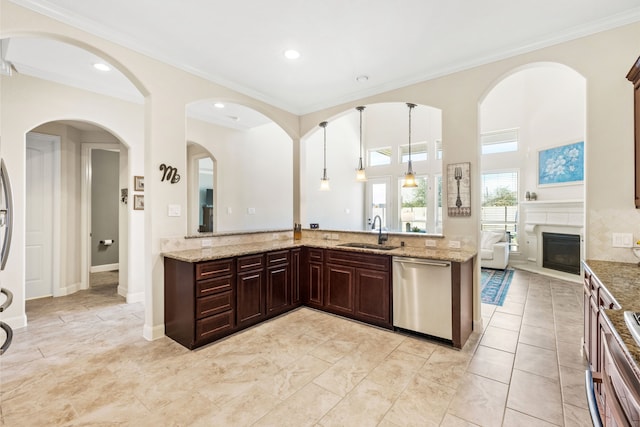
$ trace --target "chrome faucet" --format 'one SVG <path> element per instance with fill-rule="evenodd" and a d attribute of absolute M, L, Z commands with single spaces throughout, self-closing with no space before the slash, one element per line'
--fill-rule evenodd
<path fill-rule="evenodd" d="M 385 235 L 382 234 L 382 220 L 380 216 L 376 215 L 372 223 L 372 229 L 375 229 L 375 226 L 376 220 L 379 220 L 378 239 L 378 244 L 382 245 L 382 244 L 388 240 L 388 236 L 385 232 Z"/>

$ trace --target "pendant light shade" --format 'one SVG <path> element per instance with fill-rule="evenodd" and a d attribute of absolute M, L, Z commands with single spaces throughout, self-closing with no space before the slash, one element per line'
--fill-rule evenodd
<path fill-rule="evenodd" d="M 359 106 L 355 108 L 360 112 L 360 155 L 358 164 L 358 168 L 356 170 L 356 181 L 363 182 L 367 181 L 366 175 L 363 163 L 363 154 L 362 131 L 362 113 L 365 108 L 364 106 Z"/>
<path fill-rule="evenodd" d="M 324 134 L 324 141 L 323 145 L 324 149 L 323 158 L 323 174 L 322 176 L 319 191 L 330 191 L 329 180 L 327 176 L 326 161 L 326 127 L 328 123 L 325 120 L 318 125 L 323 128 Z"/>
<path fill-rule="evenodd" d="M 402 186 L 404 188 L 413 188 L 417 187 L 417 183 L 415 177 L 412 167 L 411 152 L 411 117 L 412 109 L 416 107 L 417 104 L 407 103 L 409 110 L 409 133 L 408 131 L 409 139 L 409 151 L 408 168 L 406 173 L 404 177 L 404 182 Z"/>

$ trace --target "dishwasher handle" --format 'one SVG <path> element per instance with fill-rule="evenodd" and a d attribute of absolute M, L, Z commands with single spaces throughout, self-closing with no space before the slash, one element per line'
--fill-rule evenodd
<path fill-rule="evenodd" d="M 393 257 L 393 262 L 403 263 L 407 263 L 423 265 L 439 267 L 449 267 L 451 262 L 444 261 L 434 260 L 415 258 Z"/>

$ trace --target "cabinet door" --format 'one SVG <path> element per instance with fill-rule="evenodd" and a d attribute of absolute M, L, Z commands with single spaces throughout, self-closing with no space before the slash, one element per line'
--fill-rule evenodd
<path fill-rule="evenodd" d="M 289 264 L 276 267 L 268 268 L 267 273 L 267 283 L 266 294 L 267 314 L 275 314 L 286 311 L 290 304 L 289 289 L 290 291 L 290 277 Z"/>
<path fill-rule="evenodd" d="M 583 288 L 583 295 L 584 327 L 583 331 L 584 347 L 585 356 L 592 369 L 590 352 L 591 350 L 590 346 L 591 338 L 591 328 L 593 327 L 591 323 L 591 291 L 586 274 L 585 272 L 585 282 Z"/>
<path fill-rule="evenodd" d="M 300 287 L 301 249 L 297 248 L 291 250 L 291 262 L 290 271 L 291 275 L 290 286 L 291 303 L 293 306 L 297 306 L 301 304 Z"/>
<path fill-rule="evenodd" d="M 372 271 L 363 269 L 356 269 L 355 292 L 355 314 L 358 319 L 369 323 L 373 323 L 382 326 L 388 326 L 391 324 L 390 313 L 390 285 L 389 274 L 385 272 Z"/>
<path fill-rule="evenodd" d="M 237 323 L 238 327 L 244 327 L 256 323 L 262 319 L 265 315 L 264 286 L 264 270 L 248 272 L 238 274 L 237 285 Z"/>
<path fill-rule="evenodd" d="M 323 263 L 313 262 L 309 262 L 307 268 L 307 275 L 305 295 L 306 304 L 320 308 L 324 305 L 323 267 Z"/>
<path fill-rule="evenodd" d="M 341 313 L 354 314 L 355 274 L 355 268 L 339 265 L 327 264 L 325 270 L 326 277 L 325 286 L 325 308 L 330 311 Z"/>

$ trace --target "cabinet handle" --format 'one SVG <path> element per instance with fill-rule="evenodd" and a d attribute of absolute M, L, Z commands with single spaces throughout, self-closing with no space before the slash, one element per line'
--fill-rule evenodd
<path fill-rule="evenodd" d="M 219 270 L 214 270 L 203 272 L 201 272 L 201 276 L 204 276 L 218 274 L 227 272 L 231 271 L 228 269 L 223 269 Z"/>
<path fill-rule="evenodd" d="M 258 262 L 256 263 L 244 265 L 241 266 L 241 269 L 247 269 L 249 268 L 261 266 L 263 264 L 260 262 Z"/>

